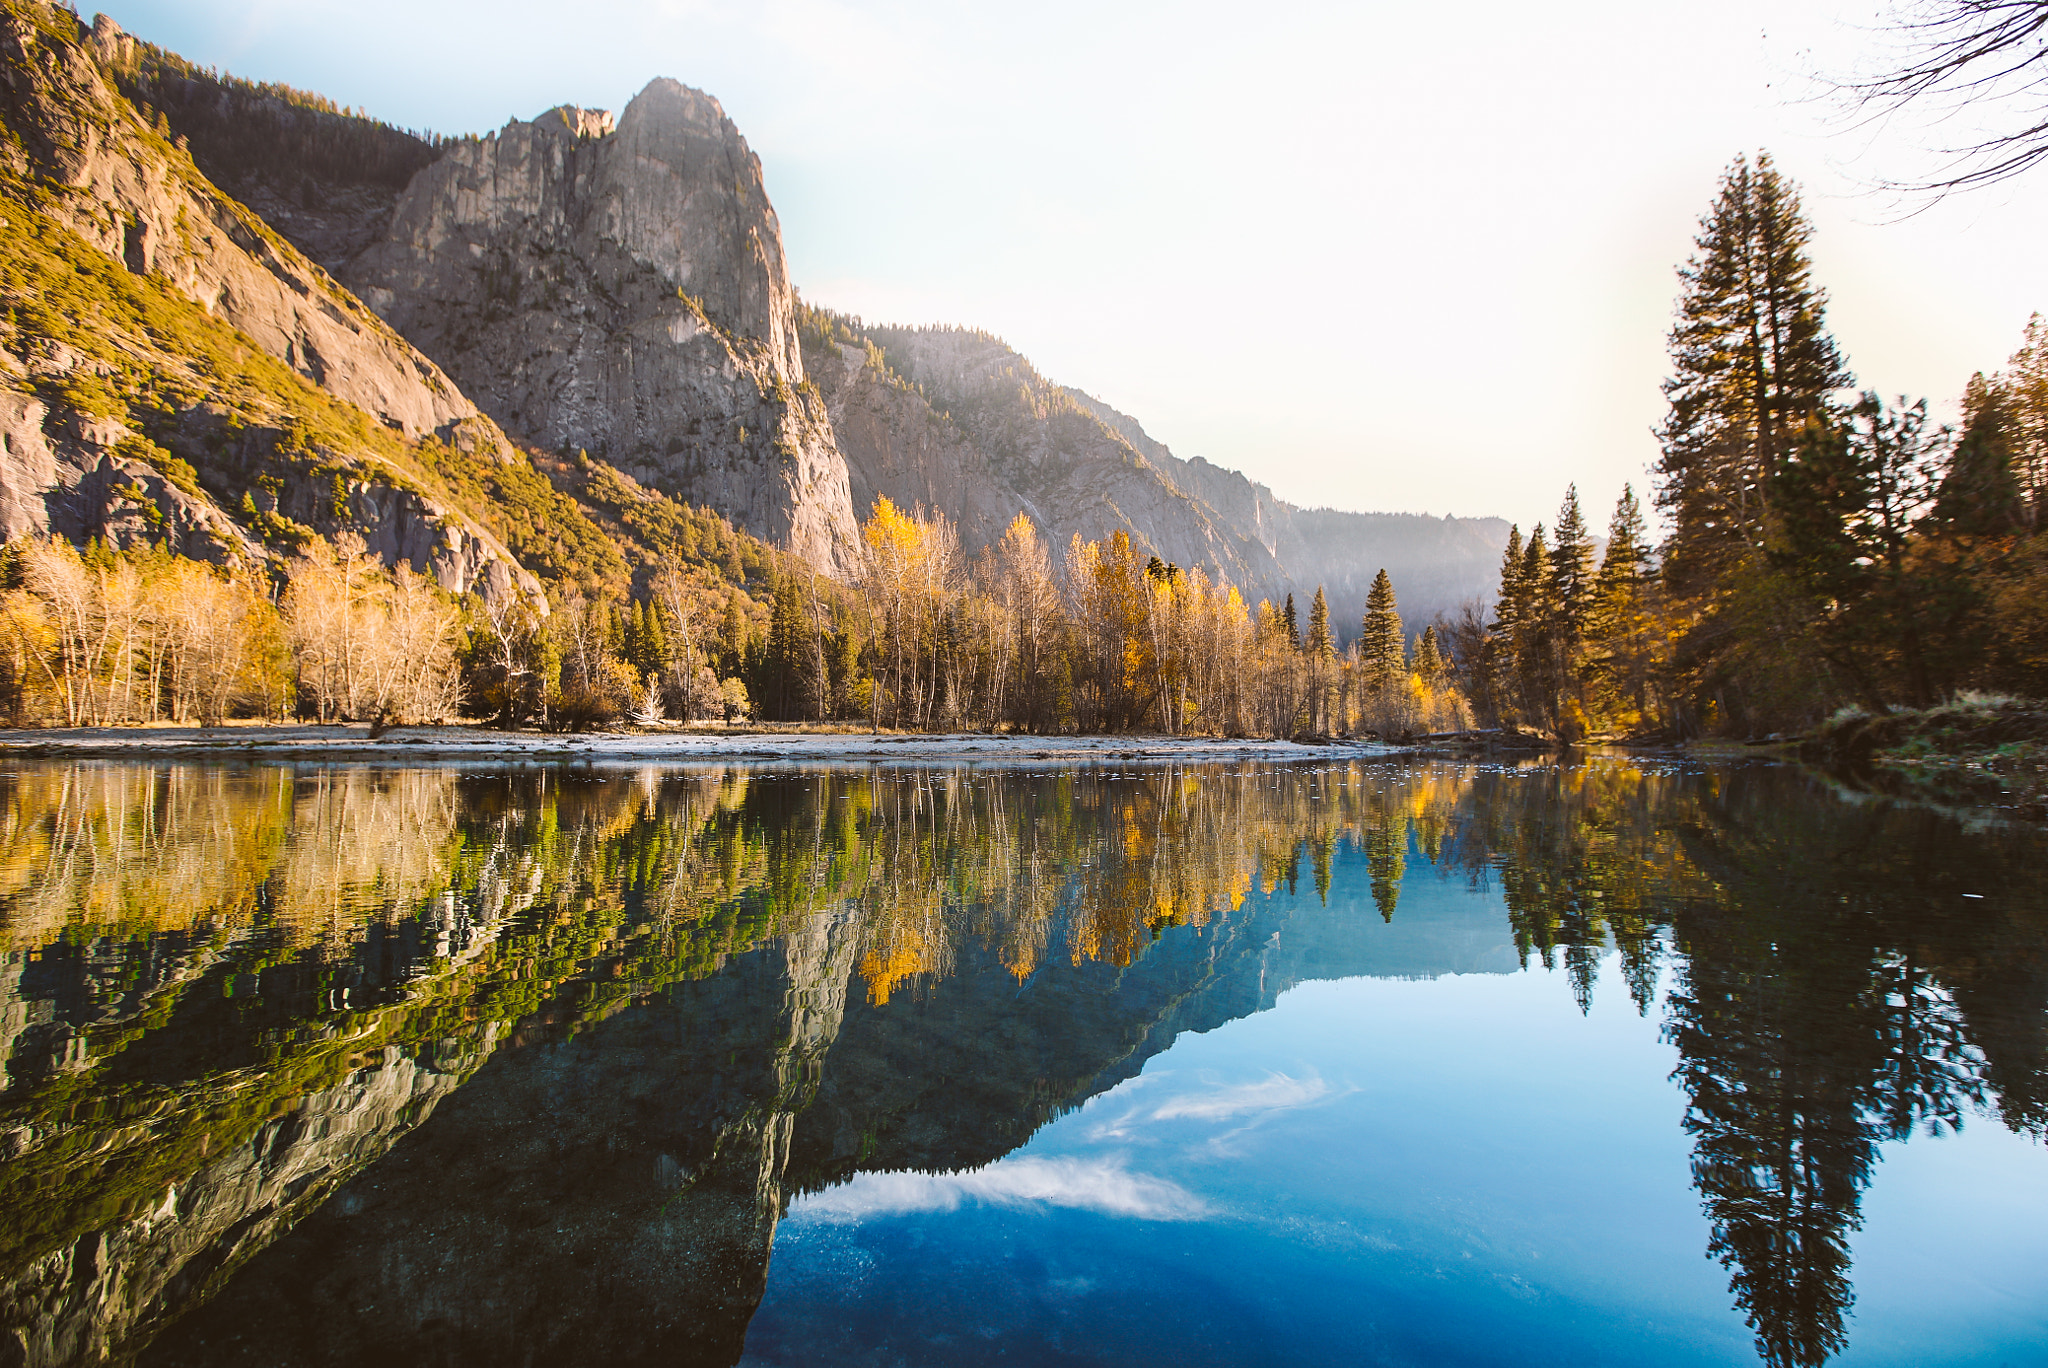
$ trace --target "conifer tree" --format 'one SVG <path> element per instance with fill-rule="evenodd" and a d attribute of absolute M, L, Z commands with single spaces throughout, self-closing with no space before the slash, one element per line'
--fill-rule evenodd
<path fill-rule="evenodd" d="M 1477 672 L 1481 678 L 1482 709 L 1497 720 L 1513 708 L 1516 695 L 1515 644 L 1525 618 L 1521 574 L 1525 546 L 1518 524 L 1511 525 L 1509 537 L 1503 551 L 1493 618 L 1487 629 L 1484 658 Z"/>
<path fill-rule="evenodd" d="M 1318 585 L 1312 604 L 1308 626 L 1302 648 L 1308 664 L 1309 708 L 1312 724 L 1318 732 L 1330 732 L 1331 687 L 1334 682 L 1336 653 L 1335 639 L 1330 627 L 1327 603 L 1323 587 Z"/>
<path fill-rule="evenodd" d="M 2030 317 L 2021 348 L 2011 357 L 2003 381 L 2008 437 L 2013 471 L 2021 490 L 2025 520 L 2030 530 L 2048 526 L 2048 322 L 2038 312 Z"/>
<path fill-rule="evenodd" d="M 1590 602 L 1594 570 L 1593 543 L 1582 516 L 1575 485 L 1568 487 L 1553 534 L 1548 567 L 1549 593 L 1563 638 L 1574 647 L 1583 633 Z"/>
<path fill-rule="evenodd" d="M 1439 641 L 1437 630 L 1433 624 L 1426 627 L 1418 644 L 1415 660 L 1415 672 L 1432 687 L 1439 686 L 1448 671 Z"/>
<path fill-rule="evenodd" d="M 668 666 L 670 657 L 666 632 L 658 606 L 650 601 L 640 603 L 641 623 L 641 655 L 638 663 L 643 674 L 664 672 Z"/>
<path fill-rule="evenodd" d="M 1811 632 L 1827 660 L 1847 677 L 1868 706 L 1887 710 L 1880 674 L 1893 660 L 1914 704 L 1926 707 L 1937 693 L 1923 644 L 1930 613 L 1938 613 L 1945 586 L 1924 575 L 1911 556 L 1914 525 L 1934 497 L 1934 476 L 1945 433 L 1929 433 L 1925 401 L 1892 409 L 1867 392 L 1845 422 L 1810 422 L 1793 456 L 1782 464 L 1773 483 L 1780 527 L 1770 551 L 1770 564 L 1810 594 L 1816 606 Z"/>
<path fill-rule="evenodd" d="M 1318 585 L 1312 604 L 1304 650 L 1312 659 L 1325 662 L 1334 661 L 1336 653 L 1335 640 L 1329 625 L 1329 616 L 1324 589 Z"/>
<path fill-rule="evenodd" d="M 1300 635 L 1296 610 L 1293 596 L 1291 592 L 1286 596 L 1281 619 L 1287 635 L 1287 641 L 1289 645 L 1298 649 L 1300 645 Z"/>
<path fill-rule="evenodd" d="M 1654 587 L 1647 528 L 1631 485 L 1625 485 L 1609 523 L 1607 547 L 1592 587 L 1587 628 L 1590 667 L 1605 706 L 1625 725 L 1638 725 L 1649 711 L 1654 652 L 1650 596 Z"/>
<path fill-rule="evenodd" d="M 1572 710 L 1583 711 L 1580 685 L 1584 662 L 1584 645 L 1594 572 L 1593 546 L 1579 504 L 1574 484 L 1569 486 L 1554 529 L 1545 575 L 1545 598 L 1549 612 L 1540 629 L 1542 685 L 1547 711 L 1559 717 Z M 1572 720 L 1575 727 L 1581 721 L 1575 714 Z"/>
<path fill-rule="evenodd" d="M 1512 694 L 1519 708 L 1528 716 L 1548 721 L 1551 709 L 1544 688 L 1549 677 L 1543 640 L 1552 613 L 1549 577 L 1549 559 L 1545 527 L 1538 522 L 1524 544 L 1522 560 L 1515 574 L 1515 592 L 1518 603 L 1519 628 L 1510 642 L 1513 663 Z"/>
<path fill-rule="evenodd" d="M 781 575 L 775 582 L 768 641 L 763 659 L 760 704 L 769 717 L 780 720 L 795 720 L 801 714 L 807 694 L 807 668 L 812 654 L 804 620 L 801 587 L 793 576 Z"/>
<path fill-rule="evenodd" d="M 1792 184 L 1778 173 L 1767 154 L 1753 162 L 1739 156 L 1722 177 L 1719 196 L 1701 222 L 1694 255 L 1680 271 L 1683 288 L 1668 346 L 1674 370 L 1664 387 L 1670 408 L 1660 436 L 1658 501 L 1673 517 L 1665 564 L 1676 592 L 1693 599 L 1726 586 L 1737 565 L 1755 558 L 1767 537 L 1768 481 L 1811 415 L 1824 410 L 1831 394 L 1853 383 L 1825 324 L 1826 293 L 1813 283 L 1807 250 L 1812 233 Z"/>
<path fill-rule="evenodd" d="M 1944 535 L 1983 538 L 2006 536 L 2022 531 L 2026 525 L 2026 502 L 2014 466 L 2012 447 L 2015 427 L 2011 403 L 2003 385 L 1995 384 L 1978 372 L 1966 388 L 1963 403 L 1964 430 L 1940 484 L 1932 516 L 1934 524 Z"/>
<path fill-rule="evenodd" d="M 1365 686 L 1370 690 L 1383 689 L 1401 679 L 1407 671 L 1405 639 L 1394 590 L 1386 570 L 1381 568 L 1369 590 L 1360 643 Z"/>

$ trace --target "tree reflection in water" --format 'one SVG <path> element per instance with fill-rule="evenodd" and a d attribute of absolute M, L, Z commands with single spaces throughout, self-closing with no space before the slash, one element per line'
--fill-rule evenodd
<path fill-rule="evenodd" d="M 1204 993 L 1226 1017 L 1271 1005 L 1269 894 L 1329 890 L 1343 850 L 1363 856 L 1373 906 L 1395 920 L 1404 879 L 1433 868 L 1499 890 L 1522 961 L 1561 967 L 1584 1010 L 1609 951 L 1638 1010 L 1664 1012 L 1716 1255 L 1767 1364 L 1819 1365 L 1845 1345 L 1850 1239 L 1881 1143 L 1988 1114 L 2034 1136 L 2048 1128 L 2048 931 L 2040 834 L 1839 796 L 1796 771 L 1763 766 L 1702 770 L 1601 761 L 1507 769 L 1435 763 L 1177 767 L 1029 775 L 957 769 L 468 773 L 31 764 L 0 780 L 0 1060 L 0 1328 L 28 1364 L 129 1354 L 211 1299 L 157 1347 L 162 1361 L 236 1361 L 219 1336 L 232 1320 L 243 1362 L 290 1344 L 305 1361 L 350 1361 L 440 1332 L 453 1351 L 735 1358 L 787 1199 L 865 1169 L 987 1163 L 1163 1048 Z M 963 995 L 945 1039 L 840 1039 L 846 1017 L 954 985 Z M 411 1241 L 463 1262 L 476 1295 L 459 1332 L 433 1319 L 428 1293 L 390 1273 Z M 292 1303 L 285 1328 L 253 1330 L 279 1285 L 348 1277 L 377 1290 L 380 1324 L 320 1320 L 318 1286 Z M 601 1159 L 610 1187 L 579 1189 L 586 1231 L 529 1230 L 560 1205 L 577 1145 Z M 600 1281 L 563 1242 L 645 1252 L 639 1292 L 616 1266 Z M 557 1289 L 547 1313 L 492 1316 L 492 1292 L 523 1280 Z M 322 1206 L 336 1194 L 390 1245 L 352 1251 Z M 660 1108 L 635 1099 L 650 1070 L 672 1084 Z M 518 1157 L 550 1125 L 548 1164 Z"/>
<path fill-rule="evenodd" d="M 2043 1136 L 2043 1047 L 2048 1044 L 2048 924 L 2038 883 L 2044 847 L 2038 832 L 1996 825 L 1974 830 L 1929 809 L 1841 799 L 1794 771 L 1754 766 L 1705 775 L 1644 773 L 1629 765 L 1597 764 L 1474 781 L 1464 858 L 1497 871 L 1523 954 L 1562 955 L 1583 1007 L 1591 1001 L 1598 946 L 1615 945 L 1629 992 L 1644 1011 L 1651 1005 L 1657 958 L 1668 941 L 1675 972 L 1664 1030 L 1679 1051 L 1695 1182 L 1713 1226 L 1712 1252 L 1732 1271 L 1730 1289 L 1772 1368 L 1819 1365 L 1846 1346 L 1850 1243 L 1882 1141 L 1960 1128 L 1966 1113 L 1990 1111 L 2016 1131 Z"/>

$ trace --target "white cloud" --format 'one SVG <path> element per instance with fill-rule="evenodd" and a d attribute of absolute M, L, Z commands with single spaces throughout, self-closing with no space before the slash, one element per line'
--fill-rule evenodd
<path fill-rule="evenodd" d="M 999 1161 L 981 1169 L 948 1174 L 861 1173 L 842 1185 L 800 1200 L 791 1210 L 791 1218 L 846 1223 L 893 1214 L 952 1211 L 969 1203 L 1016 1208 L 1063 1207 L 1147 1220 L 1193 1220 L 1206 1215 L 1206 1206 L 1198 1197 L 1171 1181 L 1126 1170 L 1120 1157 L 1087 1159 L 1026 1156 Z"/>
<path fill-rule="evenodd" d="M 1217 1120 L 1299 1106 L 1319 1100 L 1329 1094 L 1329 1087 L 1319 1078 L 1297 1079 L 1285 1074 L 1271 1073 L 1263 1081 L 1211 1088 L 1205 1092 L 1181 1094 L 1167 1101 L 1151 1112 L 1151 1119 L 1161 1121 L 1178 1119 Z"/>

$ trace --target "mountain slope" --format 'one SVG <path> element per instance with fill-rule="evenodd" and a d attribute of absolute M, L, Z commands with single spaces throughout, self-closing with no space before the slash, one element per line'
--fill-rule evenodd
<path fill-rule="evenodd" d="M 876 327 L 822 310 L 806 310 L 802 333 L 807 364 L 822 390 L 849 465 L 855 507 L 864 512 L 880 494 L 904 506 L 923 504 L 954 517 L 970 550 L 992 541 L 1018 512 L 1030 516 L 1062 552 L 1071 536 L 1099 539 L 1121 528 L 1159 557 L 1228 580 L 1253 597 L 1308 596 L 1323 585 L 1339 630 L 1355 630 L 1373 576 L 1385 567 L 1402 593 L 1403 609 L 1417 623 L 1490 589 L 1507 533 L 1506 521 L 1302 509 L 1275 497 L 1269 488 L 1200 459 L 1183 460 L 1147 434 L 1139 422 L 1079 390 L 1049 382 L 1022 356 L 992 335 L 969 329 Z"/>
<path fill-rule="evenodd" d="M 712 513 L 684 506 L 598 460 L 560 460 L 520 448 L 427 357 L 209 174 L 236 161 L 275 173 L 239 176 L 236 187 L 282 214 L 286 202 L 316 205 L 294 216 L 295 234 L 339 262 L 381 236 L 397 193 L 436 153 L 425 140 L 322 108 L 318 97 L 218 78 L 122 33 L 103 16 L 88 30 L 70 11 L 25 0 L 0 0 L 0 390 L 0 541 L 54 532 L 78 542 L 158 543 L 181 555 L 282 580 L 296 556 L 323 541 L 353 537 L 386 566 L 409 565 L 452 593 L 517 594 L 544 609 L 546 588 L 557 584 L 615 599 L 641 592 L 662 565 L 683 565 L 710 592 L 736 596 L 750 618 L 771 574 L 775 552 Z"/>
<path fill-rule="evenodd" d="M 455 592 L 499 582 L 636 594 L 672 558 L 760 589 L 771 557 L 760 538 L 840 575 L 850 569 L 856 522 L 882 497 L 948 514 L 970 553 L 1028 514 L 1053 548 L 1126 530 L 1144 550 L 1274 599 L 1326 586 L 1340 631 L 1356 624 L 1372 574 L 1387 567 L 1416 620 L 1488 589 L 1506 529 L 1500 521 L 1300 510 L 1235 472 L 1176 456 L 1127 415 L 1045 377 L 1000 339 L 971 329 L 876 327 L 799 304 L 791 287 L 759 163 L 714 99 L 671 81 L 653 81 L 621 116 L 563 107 L 480 138 L 427 138 L 337 110 L 322 97 L 205 72 L 98 19 L 88 33 L 68 11 L 5 0 L 12 197 L 24 220 L 66 228 L 115 273 L 18 260 L 4 420 L 11 439 L 0 477 L 0 534 L 53 531 L 132 542 L 168 525 L 175 549 L 213 561 L 278 562 L 311 538 L 357 533 L 387 564 L 412 563 Z M 46 268 L 192 313 L 178 341 L 99 319 L 83 330 L 34 312 L 35 272 Z M 181 353 L 239 349 L 297 375 L 251 380 L 225 402 Z"/>
<path fill-rule="evenodd" d="M 209 184 L 178 145 L 150 125 L 109 86 L 95 57 L 120 58 L 119 34 L 103 22 L 88 41 L 68 11 L 12 0 L 0 9 L 0 122 L 0 214 L 10 222 L 0 252 L 6 333 L 0 351 L 0 418 L 6 424 L 0 504 L 8 538 L 51 531 L 127 544 L 161 538 L 182 554 L 217 563 L 255 565 L 301 550 L 313 536 L 349 529 L 388 564 L 408 563 L 454 592 L 540 592 L 499 539 L 452 500 L 433 467 L 455 448 L 504 454 L 503 436 L 423 357 L 252 214 Z"/>

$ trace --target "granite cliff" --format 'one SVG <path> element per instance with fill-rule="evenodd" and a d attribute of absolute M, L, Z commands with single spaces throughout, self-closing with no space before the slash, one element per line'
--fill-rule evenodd
<path fill-rule="evenodd" d="M 669 80 L 656 80 L 633 99 L 615 125 L 608 113 L 561 108 L 479 139 L 455 142 L 399 196 L 386 236 L 344 269 L 344 278 L 366 301 L 443 364 L 505 426 L 547 450 L 587 450 L 674 498 L 716 507 L 759 535 L 825 567 L 841 562 L 855 535 L 846 470 L 817 390 L 806 382 L 779 230 L 757 159 L 713 98 Z"/>

